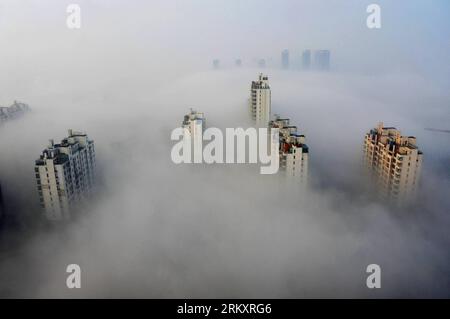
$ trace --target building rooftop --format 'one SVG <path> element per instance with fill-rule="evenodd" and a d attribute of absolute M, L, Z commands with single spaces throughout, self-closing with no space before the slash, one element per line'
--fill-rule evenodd
<path fill-rule="evenodd" d="M 393 127 L 384 127 L 383 123 L 379 123 L 377 127 L 370 130 L 367 136 L 371 138 L 372 141 L 382 145 L 388 148 L 394 152 L 403 155 L 407 154 L 410 150 L 418 150 L 416 143 L 416 138 L 413 136 L 402 136 L 400 131 Z"/>
<path fill-rule="evenodd" d="M 55 144 L 53 140 L 49 140 L 49 144 L 46 149 L 43 150 L 38 160 L 35 161 L 36 165 L 45 165 L 45 160 L 48 159 L 53 160 L 55 164 L 62 164 L 69 160 L 69 156 L 66 152 L 73 153 L 86 147 L 82 145 L 79 140 L 75 139 L 77 137 L 86 137 L 87 139 L 87 134 L 79 132 L 73 132 L 72 130 L 68 130 L 69 136 L 61 140 L 60 144 Z M 86 140 L 88 144 L 93 143 L 93 140 Z"/>

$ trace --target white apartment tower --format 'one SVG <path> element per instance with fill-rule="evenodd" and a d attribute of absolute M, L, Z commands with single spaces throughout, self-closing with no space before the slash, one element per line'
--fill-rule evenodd
<path fill-rule="evenodd" d="M 383 123 L 379 123 L 377 127 L 371 130 L 365 135 L 364 146 L 364 159 L 365 167 L 375 179 L 383 199 L 391 201 L 400 204 L 407 202 L 415 196 L 420 176 L 423 153 L 418 148 L 416 144 L 416 138 L 412 136 L 401 136 L 400 131 L 393 127 L 383 127 Z"/>
<path fill-rule="evenodd" d="M 307 184 L 308 174 L 308 167 L 309 149 L 305 142 L 305 136 L 298 133 L 297 131 L 297 127 L 290 125 L 290 120 L 286 118 L 281 118 L 276 115 L 274 120 L 270 121 L 269 126 L 270 129 L 277 128 L 279 129 L 279 141 L 280 171 L 289 179 L 294 179 L 303 184 Z"/>
<path fill-rule="evenodd" d="M 37 184 L 41 205 L 48 220 L 56 221 L 70 218 L 71 209 L 78 203 L 86 198 L 90 194 L 94 181 L 95 157 L 94 144 L 92 140 L 88 140 L 88 135 L 70 130 L 68 130 L 68 137 L 62 140 L 60 144 L 55 144 L 51 139 L 49 144 L 35 164 L 35 169 Z"/>
<path fill-rule="evenodd" d="M 206 125 L 206 120 L 203 113 L 195 111 L 191 109 L 189 114 L 185 115 L 182 123 L 182 127 L 184 130 L 184 138 L 183 136 L 185 150 L 189 149 L 191 153 L 193 147 L 194 153 L 194 162 L 198 163 L 202 161 L 202 147 L 195 147 L 203 145 L 203 133 L 205 129 Z"/>
<path fill-rule="evenodd" d="M 256 126 L 261 127 L 267 127 L 270 120 L 271 110 L 271 92 L 267 76 L 260 74 L 258 81 L 252 81 L 251 88 L 251 92 L 250 96 L 249 103 L 250 112 L 252 120 L 256 122 Z"/>
<path fill-rule="evenodd" d="M 199 137 L 202 138 L 204 129 L 205 129 L 206 125 L 206 118 L 205 118 L 203 113 L 202 112 L 198 112 L 192 109 L 191 108 L 190 113 L 184 116 L 184 119 L 182 123 L 182 127 L 188 131 L 191 137 L 195 139 Z"/>
<path fill-rule="evenodd" d="M 1 180 L 0 182 L 0 222 L 1 222 L 3 215 L 4 217 L 5 211 L 3 198 L 2 189 Z"/>

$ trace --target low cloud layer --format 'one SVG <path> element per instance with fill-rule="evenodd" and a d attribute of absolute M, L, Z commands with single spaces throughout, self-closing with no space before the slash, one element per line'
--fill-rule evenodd
<path fill-rule="evenodd" d="M 3 0 L 0 4 L 0 36 L 4 44 L 0 53 L 0 105 L 9 105 L 15 99 L 30 104 L 32 113 L 0 126 L 0 178 L 8 214 L 0 230 L 0 297 L 288 297 L 450 297 L 450 198 L 450 135 L 423 128 L 449 129 L 449 4 L 437 1 L 378 1 L 382 10 L 382 29 L 373 30 L 366 27 L 366 6 L 374 1 L 320 1 L 316 0 L 238 1 L 175 0 L 167 1 L 78 1 L 82 11 L 82 28 L 70 31 L 66 26 L 66 8 L 72 1 L 27 1 Z M 253 68 L 261 57 L 271 66 L 263 70 L 270 78 L 273 112 L 289 118 L 305 136 L 310 150 L 310 190 L 303 192 L 289 186 L 278 176 L 260 176 L 259 165 L 174 165 L 170 159 L 170 132 L 179 125 L 191 106 L 205 113 L 208 127 L 249 127 L 247 103 L 250 84 L 262 70 Z M 66 136 L 68 129 L 85 131 L 95 141 L 98 177 L 94 198 L 75 220 L 64 226 L 50 227 L 41 221 L 33 165 L 50 138 L 57 141 Z M 380 121 L 400 129 L 404 135 L 415 135 L 424 156 L 420 191 L 412 207 L 396 209 L 377 201 L 372 187 L 360 174 L 364 134 Z M 278 71 L 281 50 L 287 48 L 296 64 L 303 49 L 331 49 L 331 73 Z M 370 290 L 366 288 L 366 266 L 373 263 L 382 266 L 382 288 Z M 82 289 L 66 288 L 66 265 L 78 263 L 82 270 Z M 211 71 L 212 59 L 220 59 L 221 70 Z M 235 57 L 243 60 L 243 68 L 232 68 Z"/>
<path fill-rule="evenodd" d="M 336 74 L 303 74 L 270 70 L 269 75 L 272 88 L 273 112 L 289 117 L 305 135 L 311 152 L 310 189 L 304 193 L 290 187 L 278 176 L 259 175 L 259 165 L 174 165 L 170 158 L 170 131 L 181 124 L 182 117 L 191 106 L 206 113 L 208 127 L 249 127 L 246 102 L 249 84 L 259 70 L 200 72 L 183 77 L 166 86 L 149 89 L 137 99 L 131 99 L 126 89 L 108 91 L 108 98 L 103 100 L 104 92 L 72 93 L 78 99 L 61 102 L 36 98 L 32 113 L 1 128 L 2 140 L 1 175 L 15 212 L 24 216 L 37 216 L 37 199 L 34 187 L 33 162 L 49 138 L 61 139 L 69 128 L 85 130 L 95 141 L 99 179 L 93 205 L 68 226 L 54 228 L 37 227 L 29 222 L 17 227 L 20 231 L 4 231 L 2 238 L 1 285 L 0 294 L 5 297 L 384 297 L 448 297 L 450 260 L 448 228 L 450 224 L 448 192 L 450 181 L 448 173 L 449 140 L 447 135 L 423 130 L 429 126 L 446 127 L 442 114 L 450 98 L 421 79 L 405 75 L 372 77 Z M 425 154 L 421 191 L 414 206 L 407 209 L 393 209 L 375 200 L 359 171 L 364 133 L 380 120 L 399 127 L 405 134 L 417 136 L 419 145 Z M 65 285 L 65 267 L 73 262 L 82 267 L 82 290 L 68 290 Z M 378 263 L 382 270 L 382 290 L 368 290 L 365 284 L 367 264 Z"/>

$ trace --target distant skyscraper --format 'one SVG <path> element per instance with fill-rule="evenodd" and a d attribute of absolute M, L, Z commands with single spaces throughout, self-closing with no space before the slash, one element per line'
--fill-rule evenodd
<path fill-rule="evenodd" d="M 308 50 L 304 50 L 302 54 L 302 69 L 305 70 L 310 70 L 311 68 L 311 50 L 307 49 Z"/>
<path fill-rule="evenodd" d="M 252 81 L 249 102 L 251 117 L 257 124 L 255 125 L 264 127 L 268 125 L 270 119 L 271 109 L 271 92 L 267 76 L 265 76 L 261 73 L 257 81 Z"/>
<path fill-rule="evenodd" d="M 265 68 L 266 66 L 266 60 L 264 59 L 260 59 L 258 62 L 258 66 L 261 68 Z"/>
<path fill-rule="evenodd" d="M 281 56 L 281 64 L 283 69 L 289 69 L 289 51 L 286 49 L 282 51 Z"/>
<path fill-rule="evenodd" d="M 241 67 L 242 65 L 242 60 L 240 59 L 236 59 L 235 62 L 235 66 L 237 67 Z"/>
<path fill-rule="evenodd" d="M 319 50 L 315 51 L 315 68 L 320 71 L 328 71 L 330 68 L 330 51 L 328 50 Z"/>
<path fill-rule="evenodd" d="M 284 173 L 289 179 L 293 178 L 303 184 L 307 183 L 308 173 L 308 167 L 309 149 L 305 142 L 305 136 L 298 133 L 296 126 L 292 126 L 289 119 L 283 119 L 278 116 L 276 116 L 274 120 L 270 121 L 269 126 L 271 129 L 275 128 L 279 128 L 279 141 L 280 171 Z"/>
<path fill-rule="evenodd" d="M 51 139 L 49 144 L 35 164 L 35 169 L 37 184 L 41 205 L 45 212 L 47 219 L 54 221 L 68 219 L 73 208 L 90 194 L 94 181 L 95 156 L 94 145 L 93 141 L 88 139 L 88 135 L 70 130 L 69 131 L 68 137 L 62 140 L 60 144 L 55 144 Z"/>
<path fill-rule="evenodd" d="M 377 127 L 372 129 L 365 135 L 364 146 L 364 156 L 365 166 L 376 182 L 383 199 L 399 203 L 404 203 L 414 197 L 416 193 L 421 170 L 422 158 L 422 153 L 416 145 L 416 138 L 412 136 L 401 136 L 400 131 L 393 127 L 384 127 L 382 122 Z"/>
<path fill-rule="evenodd" d="M 213 62 L 213 67 L 214 69 L 218 69 L 220 66 L 220 60 L 216 59 L 214 59 Z"/>

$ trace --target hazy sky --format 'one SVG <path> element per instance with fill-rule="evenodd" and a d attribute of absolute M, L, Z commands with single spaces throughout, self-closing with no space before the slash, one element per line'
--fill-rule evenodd
<path fill-rule="evenodd" d="M 450 291 L 449 217 L 450 163 L 450 135 L 423 130 L 426 126 L 449 130 L 449 6 L 448 1 L 378 1 L 382 9 L 382 29 L 370 31 L 365 25 L 367 1 L 79 1 L 82 11 L 82 29 L 70 30 L 65 26 L 66 6 L 75 1 L 0 1 L 0 105 L 6 106 L 16 99 L 28 103 L 34 112 L 0 127 L 0 176 L 9 211 L 18 221 L 13 230 L 3 228 L 0 239 L 0 297 L 449 297 Z M 284 186 L 278 176 L 259 176 L 258 165 L 177 166 L 170 161 L 170 132 L 179 125 L 191 106 L 205 113 L 208 125 L 220 127 L 249 126 L 247 104 L 250 82 L 257 77 L 254 58 L 272 59 L 274 67 L 266 69 L 272 89 L 273 112 L 290 118 L 305 136 L 310 149 L 310 190 L 304 193 Z M 95 142 L 99 182 L 91 205 L 76 222 L 51 230 L 29 220 L 40 215 L 32 165 L 50 138 L 62 139 L 69 128 L 86 131 Z M 375 200 L 359 172 L 364 133 L 381 121 L 399 128 L 405 135 L 415 135 L 424 155 L 421 193 L 412 207 L 396 210 Z M 297 57 L 303 49 L 331 48 L 333 73 L 282 71 L 277 69 L 281 51 L 288 47 Z M 372 262 L 382 265 L 384 287 L 376 292 L 365 287 L 365 267 Z M 83 271 L 82 290 L 67 290 L 65 265 L 78 262 Z M 222 70 L 210 70 L 214 57 L 222 60 Z M 244 69 L 232 68 L 235 57 L 243 58 Z"/>
<path fill-rule="evenodd" d="M 80 77 L 94 81 L 92 74 L 110 74 L 113 78 L 138 76 L 138 71 L 153 70 L 161 66 L 166 71 L 157 73 L 146 81 L 157 82 L 169 75 L 188 70 L 193 71 L 201 66 L 209 67 L 213 58 L 220 58 L 223 65 L 231 65 L 235 57 L 241 57 L 247 64 L 260 57 L 273 58 L 278 62 L 281 50 L 288 47 L 294 57 L 306 48 L 328 48 L 332 50 L 333 66 L 339 70 L 357 72 L 404 71 L 425 75 L 439 82 L 448 80 L 450 73 L 448 58 L 450 51 L 450 23 L 448 17 L 450 6 L 449 1 L 423 0 L 377 1 L 382 11 L 382 28 L 375 30 L 366 28 L 366 7 L 374 1 L 345 0 L 309 1 L 138 1 L 78 1 L 82 11 L 82 29 L 70 31 L 66 26 L 66 6 L 74 1 L 1 1 L 0 3 L 0 40 L 4 49 L 0 54 L 2 73 L 8 73 L 7 85 L 16 90 L 31 84 L 33 80 L 66 81 Z M 8 97 L 1 97 L 0 102 L 7 103 Z"/>

